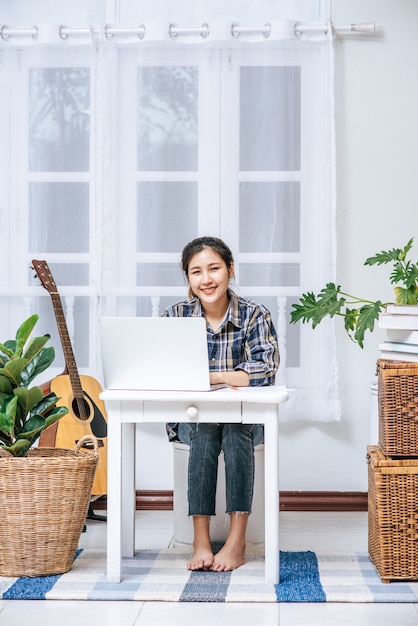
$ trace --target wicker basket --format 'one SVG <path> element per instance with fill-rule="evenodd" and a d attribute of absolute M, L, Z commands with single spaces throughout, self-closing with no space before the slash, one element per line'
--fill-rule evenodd
<path fill-rule="evenodd" d="M 71 569 L 80 536 L 84 526 L 90 500 L 93 481 L 98 460 L 97 440 L 88 434 L 78 442 L 75 450 L 52 448 L 34 448 L 30 450 L 27 457 L 20 458 L 14 457 L 4 451 L 0 451 L 0 575 L 9 577 L 50 575 L 63 573 Z M 87 440 L 94 443 L 94 453 L 80 450 Z"/>
<path fill-rule="evenodd" d="M 386 457 L 378 446 L 368 446 L 368 544 L 369 554 L 383 582 L 389 582 L 393 580 L 418 580 L 418 459 L 408 459 L 394 460 Z"/>
<path fill-rule="evenodd" d="M 385 454 L 389 456 L 407 457 L 418 456 L 418 363 L 379 359 L 377 362 L 378 382 L 379 432 L 379 444 Z"/>

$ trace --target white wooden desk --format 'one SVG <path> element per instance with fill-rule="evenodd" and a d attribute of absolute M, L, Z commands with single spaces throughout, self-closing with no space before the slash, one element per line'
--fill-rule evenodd
<path fill-rule="evenodd" d="M 107 568 L 107 578 L 109 582 L 116 583 L 121 581 L 121 556 L 133 556 L 135 548 L 135 423 L 176 422 L 220 422 L 263 423 L 265 428 L 265 582 L 279 583 L 279 491 L 278 424 L 279 404 L 289 399 L 285 387 L 264 387 L 240 388 L 236 391 L 229 388 L 208 392 L 186 392 L 115 390 L 105 390 L 99 395 L 106 403 L 108 418 Z"/>

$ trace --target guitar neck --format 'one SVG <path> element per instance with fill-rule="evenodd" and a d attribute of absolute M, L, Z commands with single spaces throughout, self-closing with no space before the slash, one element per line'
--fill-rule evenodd
<path fill-rule="evenodd" d="M 70 380 L 73 393 L 75 397 L 83 398 L 83 392 L 81 383 L 77 368 L 75 359 L 62 305 L 61 299 L 58 293 L 50 293 L 52 299 L 54 311 L 60 336 L 64 357 Z"/>

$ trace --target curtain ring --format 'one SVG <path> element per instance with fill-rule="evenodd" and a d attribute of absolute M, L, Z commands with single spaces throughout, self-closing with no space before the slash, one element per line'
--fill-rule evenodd
<path fill-rule="evenodd" d="M 171 23 L 168 30 L 169 35 L 172 39 L 176 39 L 179 35 L 196 34 L 200 34 L 201 37 L 204 38 L 208 37 L 210 32 L 208 24 L 204 23 L 200 26 L 194 27 L 196 26 L 181 26 Z"/>
<path fill-rule="evenodd" d="M 140 40 L 144 39 L 146 33 L 146 29 L 144 24 L 142 24 L 137 27 L 115 27 L 110 24 L 106 24 L 104 31 L 105 31 L 105 35 L 108 40 L 112 40 L 115 35 L 136 35 Z"/>
<path fill-rule="evenodd" d="M 231 33 L 234 38 L 237 39 L 243 34 L 262 34 L 264 38 L 269 38 L 271 31 L 271 24 L 267 23 L 262 26 L 242 26 L 237 23 L 233 23 L 231 27 Z"/>
<path fill-rule="evenodd" d="M 6 41 L 9 39 L 10 39 L 10 35 L 7 34 L 6 31 L 8 29 L 7 25 L 3 25 L 0 30 L 0 35 L 3 40 Z"/>
<path fill-rule="evenodd" d="M 0 30 L 0 37 L 5 41 L 9 40 L 12 35 L 31 35 L 33 40 L 36 40 L 38 36 L 39 30 L 37 26 L 35 26 L 32 28 L 24 28 L 20 29 L 18 28 L 14 29 L 6 25 L 3 25 Z M 6 32 L 10 30 L 12 32 Z"/>
<path fill-rule="evenodd" d="M 300 28 L 301 22 L 295 22 L 294 27 L 294 34 L 297 39 L 301 39 L 302 35 L 302 31 L 298 29 Z"/>

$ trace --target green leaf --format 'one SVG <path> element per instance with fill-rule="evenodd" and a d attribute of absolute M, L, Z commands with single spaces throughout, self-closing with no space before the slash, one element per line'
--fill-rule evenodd
<path fill-rule="evenodd" d="M 312 291 L 302 295 L 300 300 L 300 304 L 294 304 L 291 313 L 291 323 L 295 323 L 299 321 L 306 322 L 311 321 L 313 329 L 327 316 L 332 317 L 340 312 L 345 303 L 345 297 L 338 298 L 340 291 L 340 286 L 337 287 L 334 283 L 329 283 L 321 291 L 316 298 Z"/>
<path fill-rule="evenodd" d="M 413 305 L 418 303 L 418 291 L 414 284 L 412 287 L 407 288 L 403 288 L 399 286 L 394 288 L 395 296 L 395 300 L 396 304 Z"/>
<path fill-rule="evenodd" d="M 354 338 L 362 349 L 364 346 L 364 337 L 366 330 L 373 332 L 374 326 L 379 317 L 379 314 L 385 305 L 378 301 L 373 304 L 368 304 L 364 306 L 359 310 L 356 327 Z"/>
<path fill-rule="evenodd" d="M 404 261 L 408 253 L 412 247 L 414 239 L 415 238 L 411 238 L 404 248 L 401 252 L 401 254 L 399 258 L 399 260 Z"/>
<path fill-rule="evenodd" d="M 45 422 L 46 422 L 45 427 L 46 428 L 50 426 L 56 422 L 69 413 L 69 409 L 67 407 L 59 406 L 60 407 L 56 407 L 49 412 L 46 417 Z"/>
<path fill-rule="evenodd" d="M 410 262 L 408 262 L 405 269 L 405 276 L 404 283 L 407 288 L 416 287 L 418 280 L 418 264 L 414 264 Z"/>
<path fill-rule="evenodd" d="M 35 386 L 29 389 L 22 387 L 17 388 L 13 390 L 14 395 L 18 397 L 19 409 L 25 417 L 43 398 L 43 393 L 40 387 Z"/>
<path fill-rule="evenodd" d="M 30 441 L 26 439 L 20 439 L 15 442 L 10 446 L 4 446 L 2 447 L 16 457 L 25 457 L 31 445 Z"/>
<path fill-rule="evenodd" d="M 397 262 L 396 262 L 390 275 L 390 283 L 395 284 L 404 280 L 405 278 L 405 270 L 401 263 Z"/>
<path fill-rule="evenodd" d="M 5 434 L 9 438 L 13 438 L 15 429 L 15 422 L 18 404 L 18 398 L 11 396 L 7 396 L 3 402 L 0 408 L 0 432 Z"/>
<path fill-rule="evenodd" d="M 56 403 L 60 398 L 56 394 L 52 392 L 52 393 L 48 394 L 41 399 L 38 403 L 32 410 L 32 414 L 39 414 L 45 416 L 49 411 L 55 407 Z"/>
<path fill-rule="evenodd" d="M 21 373 L 24 369 L 27 363 L 26 359 L 22 358 L 15 358 L 7 363 L 1 371 L 2 375 L 7 377 L 15 386 L 19 386 L 21 381 Z"/>
<path fill-rule="evenodd" d="M 14 348 L 8 347 L 7 342 L 4 344 L 0 343 L 0 351 L 4 353 L 8 358 L 9 359 L 13 357 L 14 355 Z M 1 362 L 5 362 L 3 358 Z M 15 345 L 15 342 L 13 342 L 13 345 Z"/>
<path fill-rule="evenodd" d="M 61 419 L 64 415 L 68 414 L 69 410 L 65 407 L 59 406 L 52 409 L 43 417 L 38 415 L 34 415 L 32 419 L 40 419 L 43 421 L 43 425 L 29 433 L 26 434 L 26 437 L 30 439 L 31 446 L 33 445 L 40 435 L 42 431 Z"/>
<path fill-rule="evenodd" d="M 395 283 L 402 282 L 404 286 L 408 288 L 412 286 L 415 286 L 418 281 L 418 265 L 409 261 L 403 265 L 399 262 L 396 263 L 391 274 L 390 279 L 392 284 Z"/>
<path fill-rule="evenodd" d="M 317 301 L 315 295 L 311 292 L 302 295 L 300 299 L 300 304 L 293 304 L 293 311 L 291 311 L 291 323 L 295 323 L 301 321 L 304 323 L 310 320 L 315 314 L 318 307 Z"/>
<path fill-rule="evenodd" d="M 12 393 L 12 389 L 13 389 L 11 382 L 7 377 L 0 374 L 0 393 L 3 393 L 9 395 Z"/>
<path fill-rule="evenodd" d="M 29 418 L 29 412 L 36 409 L 36 407 L 43 396 L 42 390 L 38 387 L 34 387 L 30 389 L 23 387 L 14 388 L 13 394 L 18 398 L 18 403 L 15 420 L 15 437 L 24 429 L 25 423 Z"/>
<path fill-rule="evenodd" d="M 34 415 L 27 420 L 23 427 L 22 432 L 15 438 L 18 439 L 26 438 L 28 439 L 32 437 L 37 431 L 42 432 L 46 426 L 46 422 L 45 418 L 39 415 Z"/>
<path fill-rule="evenodd" d="M 51 335 L 47 334 L 42 336 L 32 338 L 29 342 L 27 346 L 22 355 L 25 358 L 29 360 L 33 358 L 37 354 L 38 354 L 49 340 Z"/>
<path fill-rule="evenodd" d="M 15 352 L 16 356 L 20 356 L 27 341 L 31 333 L 39 318 L 38 314 L 34 314 L 24 321 L 18 329 L 16 333 L 16 343 Z"/>
<path fill-rule="evenodd" d="M 356 326 L 357 320 L 359 313 L 357 309 L 355 309 L 351 310 L 347 307 L 345 311 L 345 315 L 344 322 L 345 329 L 350 336 L 350 332 L 354 330 Z"/>
<path fill-rule="evenodd" d="M 399 260 L 399 257 L 402 252 L 402 250 L 398 248 L 395 248 L 389 251 L 383 251 L 371 257 L 367 258 L 364 264 L 370 266 L 376 264 L 380 265 Z"/>
<path fill-rule="evenodd" d="M 50 366 L 55 357 L 55 351 L 53 347 L 48 347 L 41 350 L 35 355 L 31 359 L 27 364 L 21 374 L 21 385 L 29 385 L 31 381 Z"/>

